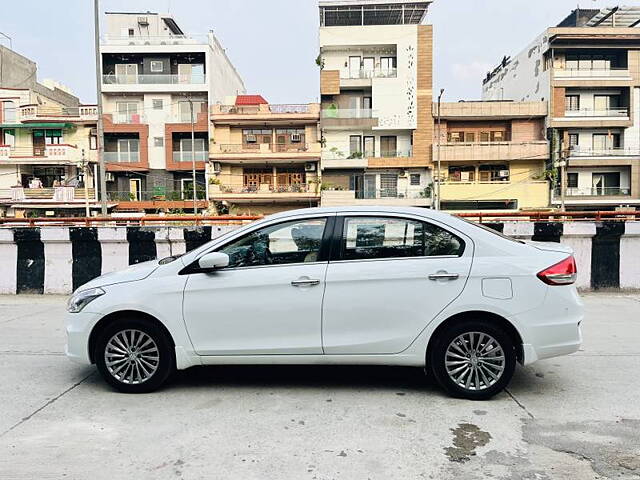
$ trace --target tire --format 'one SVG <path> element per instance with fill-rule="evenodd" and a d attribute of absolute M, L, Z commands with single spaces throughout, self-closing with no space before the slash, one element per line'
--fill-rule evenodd
<path fill-rule="evenodd" d="M 155 391 L 165 383 L 168 378 L 175 370 L 175 356 L 172 342 L 166 333 L 153 323 L 144 319 L 130 318 L 117 320 L 110 324 L 101 332 L 95 345 L 94 358 L 98 369 L 105 381 L 118 391 L 125 393 L 147 393 Z"/>
<path fill-rule="evenodd" d="M 515 371 L 516 357 L 515 345 L 509 335 L 502 329 L 489 321 L 465 319 L 452 323 L 439 333 L 430 352 L 429 359 L 433 374 L 437 382 L 452 396 L 472 400 L 486 400 L 499 393 L 507 387 Z"/>

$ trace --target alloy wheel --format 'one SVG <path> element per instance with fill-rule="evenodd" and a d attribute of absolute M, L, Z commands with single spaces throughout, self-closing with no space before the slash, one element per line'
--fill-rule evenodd
<path fill-rule="evenodd" d="M 476 391 L 486 390 L 499 381 L 505 371 L 506 365 L 505 355 L 502 346 L 490 335 L 480 332 L 465 332 L 454 339 L 447 348 L 445 356 L 445 367 L 450 379 L 458 386 L 467 390 Z"/>
<path fill-rule="evenodd" d="M 105 346 L 104 357 L 106 367 L 111 376 L 120 382 L 132 385 L 142 384 L 151 378 L 157 371 L 160 360 L 159 348 L 153 338 L 141 330 L 133 329 L 126 329 L 118 332 L 112 336 Z"/>

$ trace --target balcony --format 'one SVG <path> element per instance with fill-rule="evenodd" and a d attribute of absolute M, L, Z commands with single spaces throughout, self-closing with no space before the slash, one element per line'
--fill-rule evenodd
<path fill-rule="evenodd" d="M 237 160 L 241 163 L 246 163 L 246 160 L 267 159 L 282 159 L 288 162 L 298 160 L 303 161 L 316 160 L 320 158 L 320 143 L 308 144 L 304 143 L 282 144 L 252 143 L 248 144 L 212 144 L 209 156 L 212 159 L 222 160 L 226 162 Z"/>
<path fill-rule="evenodd" d="M 152 36 L 126 36 L 106 34 L 101 37 L 102 45 L 124 46 L 169 45 L 205 45 L 209 42 L 207 35 L 174 35 Z"/>
<path fill-rule="evenodd" d="M 614 68 L 594 69 L 554 69 L 554 78 L 561 80 L 580 80 L 584 79 L 591 80 L 631 80 L 632 78 L 628 68 Z"/>
<path fill-rule="evenodd" d="M 107 192 L 108 200 L 114 202 L 156 202 L 167 201 L 171 202 L 178 201 L 193 201 L 193 194 L 191 190 L 181 190 L 173 191 L 160 188 L 152 191 L 140 191 L 136 192 L 124 191 L 113 191 Z M 204 188 L 198 188 L 197 193 L 197 200 L 202 201 L 206 200 L 206 194 Z"/>
<path fill-rule="evenodd" d="M 321 202 L 322 206 L 348 206 L 352 205 L 398 206 L 407 206 L 430 207 L 432 202 L 430 190 L 398 192 L 397 190 L 390 190 L 380 190 L 364 192 L 358 192 L 351 190 L 326 190 L 322 191 Z"/>
<path fill-rule="evenodd" d="M 4 189 L 0 189 L 0 203 L 36 203 L 40 204 L 57 203 L 85 203 L 85 188 L 67 187 L 41 188 L 34 189 L 19 187 Z M 93 202 L 97 201 L 95 189 L 89 188 L 87 191 L 89 201 Z"/>
<path fill-rule="evenodd" d="M 89 105 L 76 107 L 48 106 L 38 105 L 26 105 L 20 107 L 18 113 L 17 120 L 21 122 L 31 122 L 36 121 L 55 122 L 97 121 L 97 106 L 93 105 Z"/>
<path fill-rule="evenodd" d="M 147 119 L 144 114 L 134 113 L 114 113 L 111 118 L 113 124 L 131 124 L 135 125 L 147 123 Z"/>
<path fill-rule="evenodd" d="M 640 156 L 640 149 L 636 148 L 616 148 L 598 149 L 574 147 L 570 152 L 570 158 L 576 157 L 583 158 L 612 157 L 629 157 Z"/>
<path fill-rule="evenodd" d="M 260 105 L 213 105 L 211 108 L 211 120 L 218 124 L 248 125 L 253 122 L 286 121 L 290 124 L 307 124 L 316 123 L 319 119 L 320 108 L 318 104 L 264 104 Z"/>
<path fill-rule="evenodd" d="M 321 110 L 322 128 L 330 128 L 346 129 L 350 128 L 365 129 L 372 128 L 378 126 L 377 110 L 368 109 L 349 109 L 328 108 Z"/>
<path fill-rule="evenodd" d="M 524 160 L 528 159 L 543 160 L 549 156 L 549 145 L 547 141 L 535 141 L 533 142 L 501 142 L 479 143 L 445 143 L 440 145 L 440 160 L 448 162 L 467 161 L 493 161 Z M 433 157 L 437 162 L 438 156 L 438 146 L 433 144 Z"/>
<path fill-rule="evenodd" d="M 609 197 L 630 196 L 631 192 L 630 188 L 614 187 L 602 187 L 580 188 L 566 188 L 566 197 L 601 197 L 605 196 Z M 556 197 L 560 197 L 560 191 L 555 192 Z"/>
<path fill-rule="evenodd" d="M 572 117 L 585 118 L 604 117 L 625 118 L 629 118 L 629 110 L 626 106 L 621 108 L 597 109 L 590 109 L 568 110 L 565 111 L 565 117 L 574 118 Z"/>
<path fill-rule="evenodd" d="M 105 163 L 140 163 L 140 151 L 137 152 L 104 152 L 103 154 Z"/>
<path fill-rule="evenodd" d="M 184 162 L 192 163 L 194 158 L 191 151 L 173 151 L 173 161 L 177 163 Z M 208 161 L 209 157 L 209 151 L 195 151 L 195 162 L 203 162 Z"/>
<path fill-rule="evenodd" d="M 548 115 L 548 106 L 547 102 L 523 102 L 501 101 L 465 101 L 463 102 L 450 102 L 442 103 L 440 107 L 440 116 L 442 119 L 463 120 L 487 120 L 523 118 L 542 117 Z M 432 111 L 434 117 L 438 117 L 438 104 L 434 103 Z"/>
<path fill-rule="evenodd" d="M 76 146 L 63 144 L 57 145 L 46 145 L 43 147 L 12 147 L 4 145 L 0 145 L 0 162 L 14 164 L 57 164 L 81 161 L 81 153 Z"/>
<path fill-rule="evenodd" d="M 209 190 L 210 199 L 221 200 L 228 200 L 237 203 L 258 203 L 282 201 L 287 203 L 306 202 L 310 200 L 317 200 L 320 198 L 319 189 L 319 184 L 315 183 L 300 183 L 302 184 L 278 185 L 266 184 L 258 186 L 254 185 L 233 186 L 215 185 L 210 185 Z"/>
<path fill-rule="evenodd" d="M 206 83 L 206 75 L 202 74 L 180 75 L 182 74 L 150 74 L 128 75 L 121 75 L 109 74 L 103 76 L 103 85 L 184 85 L 199 84 L 201 85 Z"/>

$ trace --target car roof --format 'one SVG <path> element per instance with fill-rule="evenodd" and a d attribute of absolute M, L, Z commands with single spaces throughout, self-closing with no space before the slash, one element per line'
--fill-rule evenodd
<path fill-rule="evenodd" d="M 374 206 L 348 206 L 320 207 L 290 210 L 267 216 L 266 219 L 273 219 L 295 217 L 303 215 L 309 215 L 341 213 L 381 213 L 404 214 L 410 214 L 422 216 L 426 218 L 439 219 L 443 220 L 455 218 L 450 214 L 425 208 L 413 207 L 404 207 Z"/>

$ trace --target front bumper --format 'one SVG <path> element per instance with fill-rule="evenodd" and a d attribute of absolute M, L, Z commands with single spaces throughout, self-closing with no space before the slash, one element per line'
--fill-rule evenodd
<path fill-rule="evenodd" d="M 80 312 L 72 314 L 68 313 L 65 319 L 66 345 L 65 352 L 68 358 L 77 363 L 87 365 L 91 364 L 89 353 L 89 339 L 91 331 L 100 318 L 100 314 Z"/>

